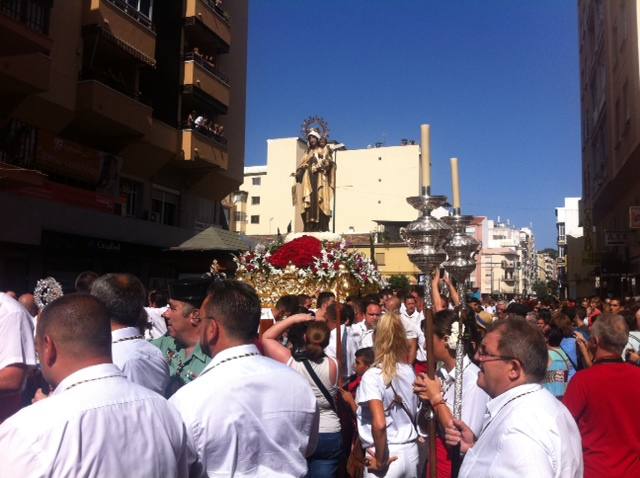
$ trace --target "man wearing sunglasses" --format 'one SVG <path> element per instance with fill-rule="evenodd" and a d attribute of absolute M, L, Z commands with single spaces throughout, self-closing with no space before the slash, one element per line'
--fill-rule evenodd
<path fill-rule="evenodd" d="M 465 454 L 459 474 L 460 478 L 470 477 L 501 476 L 572 478 L 582 477 L 583 467 L 581 443 L 578 428 L 569 411 L 552 395 L 539 384 L 545 377 L 548 355 L 543 335 L 535 326 L 520 318 L 509 318 L 491 323 L 475 357 L 480 369 L 477 383 L 490 397 L 480 433 L 476 437 L 465 423 L 455 420 L 446 428 L 446 440 L 449 445 L 461 444 L 461 452 Z"/>

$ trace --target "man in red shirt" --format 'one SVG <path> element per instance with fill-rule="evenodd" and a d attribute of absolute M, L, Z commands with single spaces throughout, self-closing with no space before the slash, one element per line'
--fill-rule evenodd
<path fill-rule="evenodd" d="M 628 328 L 622 316 L 611 314 L 602 314 L 594 324 L 589 345 L 594 355 L 593 367 L 578 372 L 569 384 L 563 401 L 574 417 L 581 432 L 584 460 L 584 478 L 617 477 L 640 477 L 640 408 L 637 401 L 640 396 L 640 367 L 622 361 L 621 354 L 628 340 Z"/>

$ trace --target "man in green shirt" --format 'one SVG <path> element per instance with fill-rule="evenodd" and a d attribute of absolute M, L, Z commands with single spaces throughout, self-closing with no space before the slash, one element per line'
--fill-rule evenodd
<path fill-rule="evenodd" d="M 170 368 L 170 381 L 165 392 L 166 398 L 174 394 L 180 387 L 196 378 L 208 364 L 211 358 L 204 354 L 200 346 L 200 337 L 205 323 L 199 316 L 199 309 L 206 296 L 210 281 L 206 279 L 188 279 L 175 282 L 169 286 L 169 308 L 162 314 L 167 323 L 167 335 L 150 341 L 161 350 Z"/>

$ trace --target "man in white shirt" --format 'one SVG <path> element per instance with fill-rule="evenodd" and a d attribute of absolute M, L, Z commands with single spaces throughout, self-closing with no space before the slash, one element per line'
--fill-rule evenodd
<path fill-rule="evenodd" d="M 145 330 L 145 338 L 148 340 L 153 340 L 165 336 L 167 332 L 167 324 L 163 314 L 168 310 L 168 300 L 167 296 L 163 291 L 153 290 L 148 295 L 148 305 L 145 309 L 150 327 Z"/>
<path fill-rule="evenodd" d="M 107 308 L 111 322 L 112 336 L 112 349 L 113 363 L 120 368 L 128 379 L 163 395 L 169 380 L 169 367 L 160 350 L 155 346 L 146 341 L 140 327 L 146 316 L 144 309 L 145 297 L 144 285 L 132 274 L 117 273 L 104 275 L 95 280 L 91 288 L 91 294 L 101 300 Z"/>
<path fill-rule="evenodd" d="M 545 377 L 548 355 L 544 338 L 535 326 L 520 318 L 509 318 L 491 324 L 476 354 L 480 367 L 477 383 L 490 397 L 481 430 L 477 436 L 464 422 L 456 420 L 446 428 L 446 438 L 449 445 L 461 444 L 461 450 L 465 454 L 459 474 L 461 478 L 486 476 L 576 478 L 583 477 L 583 462 L 580 435 L 575 421 L 565 406 L 539 384 Z"/>
<path fill-rule="evenodd" d="M 354 339 L 350 331 L 351 327 L 349 327 L 344 323 L 354 319 L 354 314 L 353 309 L 349 306 L 341 306 L 341 313 L 340 340 L 342 348 L 342 354 L 343 358 L 340 362 L 343 378 L 346 379 L 355 373 L 354 366 L 356 358 L 355 354 L 358 349 L 358 344 Z M 337 360 L 337 312 L 336 302 L 327 308 L 325 312 L 325 319 L 331 331 L 328 345 L 325 349 L 325 354 L 333 359 Z"/>
<path fill-rule="evenodd" d="M 29 371 L 36 363 L 31 317 L 25 308 L 15 299 L 4 293 L 0 293 L 0 423 L 6 418 L 18 410 L 21 403 L 21 394 L 24 388 Z"/>
<path fill-rule="evenodd" d="M 180 477 L 195 476 L 199 472 L 195 450 L 177 411 L 159 395 L 126 379 L 120 370 L 111 363 L 111 335 L 107 311 L 101 302 L 88 294 L 71 294 L 56 300 L 46 307 L 39 317 L 36 340 L 43 376 L 54 390 L 48 398 L 39 401 L 17 413 L 0 426 L 0 460 L 3 476 L 13 477 L 74 476 L 93 476 Z"/>
<path fill-rule="evenodd" d="M 422 324 L 424 317 L 423 312 L 418 311 L 416 298 L 412 295 L 408 295 L 403 302 L 403 309 L 401 306 L 401 314 L 403 319 L 403 323 L 410 322 L 416 331 L 417 337 L 416 366 L 418 371 L 426 370 L 426 342 Z"/>
<path fill-rule="evenodd" d="M 304 477 L 307 472 L 306 458 L 314 451 L 318 433 L 318 411 L 315 397 L 307 381 L 299 374 L 285 365 L 261 355 L 254 343 L 260 317 L 260 302 L 254 290 L 248 285 L 235 281 L 227 280 L 217 284 L 200 308 L 200 317 L 207 322 L 200 342 L 204 351 L 213 359 L 197 379 L 185 385 L 171 397 L 170 402 L 176 406 L 193 438 L 204 470 L 210 476 L 241 477 Z"/>
<path fill-rule="evenodd" d="M 382 314 L 382 310 L 379 304 L 374 302 L 369 302 L 365 308 L 365 320 L 354 325 L 353 327 L 358 329 L 357 330 L 354 335 L 358 335 L 360 338 L 358 349 L 371 347 L 372 348 L 374 344 L 374 336 L 375 328 Z"/>

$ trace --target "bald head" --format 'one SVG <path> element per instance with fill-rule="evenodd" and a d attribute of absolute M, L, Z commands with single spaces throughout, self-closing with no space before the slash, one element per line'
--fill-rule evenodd
<path fill-rule="evenodd" d="M 22 305 L 26 308 L 30 315 L 35 317 L 39 311 L 37 306 L 35 302 L 33 294 L 29 293 L 25 293 L 20 296 L 18 300 Z"/>
<path fill-rule="evenodd" d="M 51 338 L 61 354 L 75 357 L 79 362 L 83 359 L 101 357 L 111 358 L 111 329 L 108 314 L 104 305 L 96 298 L 86 294 L 70 294 L 57 299 L 43 309 L 37 323 L 37 340 L 42 341 L 46 335 Z"/>

